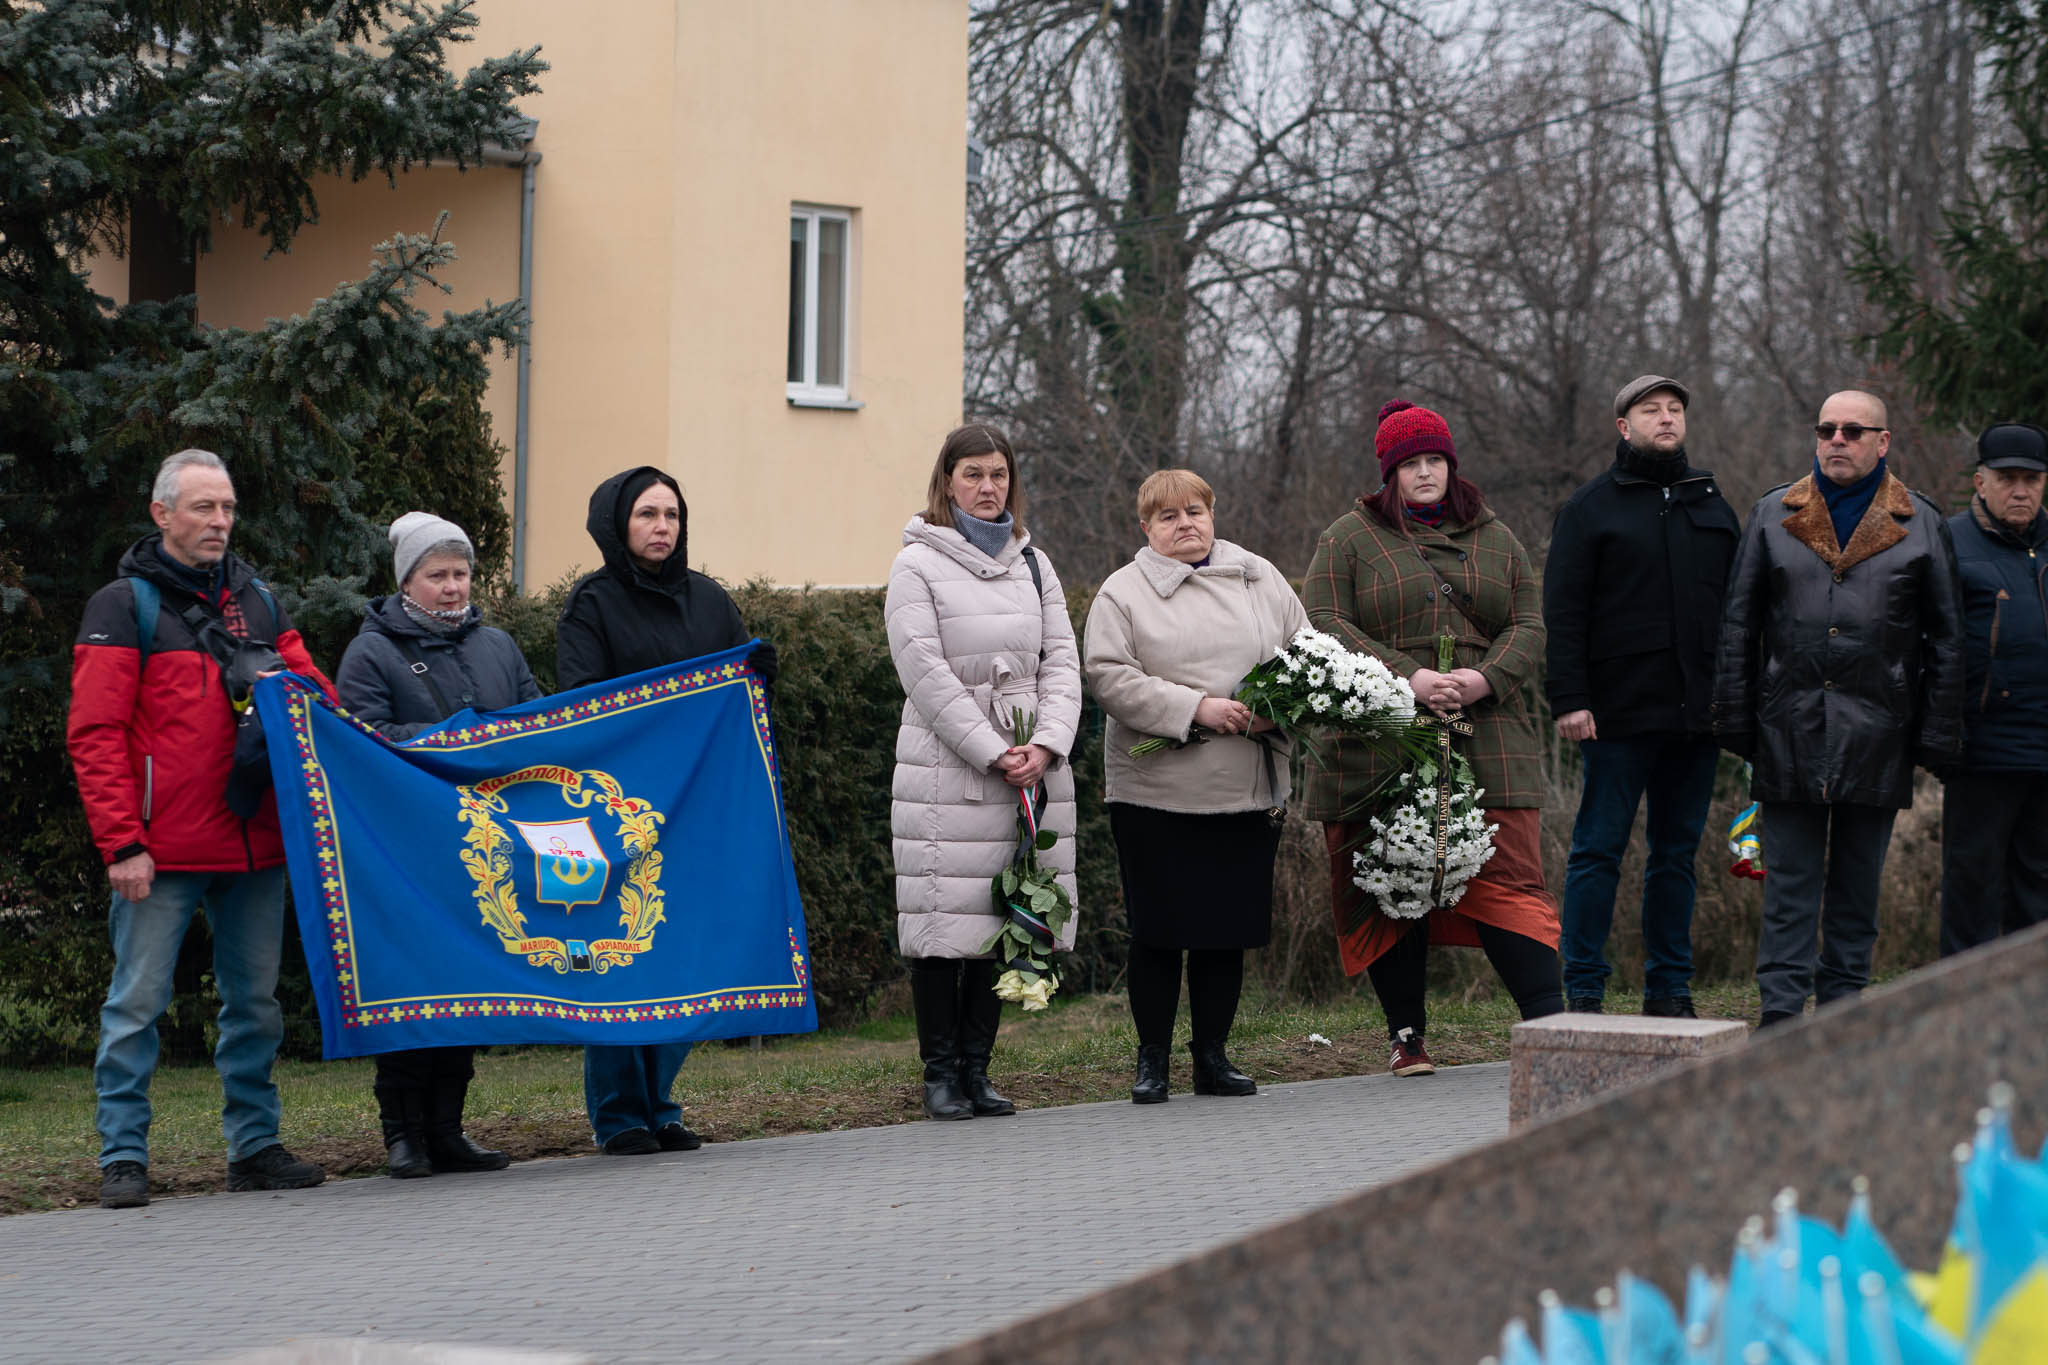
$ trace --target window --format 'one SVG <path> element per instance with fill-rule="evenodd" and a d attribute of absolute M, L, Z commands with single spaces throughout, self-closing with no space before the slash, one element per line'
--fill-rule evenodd
<path fill-rule="evenodd" d="M 844 210 L 792 207 L 790 219 L 790 276 L 786 384 L 788 400 L 799 405 L 858 406 L 848 400 L 848 306 L 850 281 L 851 215 Z"/>

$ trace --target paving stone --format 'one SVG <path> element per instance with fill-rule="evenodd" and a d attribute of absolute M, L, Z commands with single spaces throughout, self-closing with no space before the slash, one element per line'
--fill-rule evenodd
<path fill-rule="evenodd" d="M 1507 1064 L 1449 1068 L 1431 1078 L 1358 1077 L 1272 1086 L 1244 1100 L 1178 1095 L 1165 1107 L 1110 1103 L 1028 1111 L 1018 1117 L 792 1136 L 633 1159 L 594 1157 L 521 1163 L 502 1173 L 401 1182 L 366 1178 L 272 1196 L 223 1194 L 164 1200 L 137 1211 L 80 1210 L 0 1219 L 0 1362 L 218 1362 L 255 1350 L 345 1338 L 401 1347 L 427 1342 L 621 1361 L 904 1361 L 1109 1286 L 1506 1134 Z"/>

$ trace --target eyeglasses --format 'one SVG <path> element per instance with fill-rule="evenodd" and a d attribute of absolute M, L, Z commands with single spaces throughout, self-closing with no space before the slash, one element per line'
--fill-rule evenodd
<path fill-rule="evenodd" d="M 1841 423 L 1839 430 L 1844 440 L 1852 444 L 1861 440 L 1864 434 L 1889 431 L 1887 427 L 1876 426 L 1866 426 L 1855 423 Z M 1831 441 L 1838 430 L 1838 424 L 1831 422 L 1822 422 L 1815 425 L 1814 430 L 1817 437 L 1823 441 Z"/>

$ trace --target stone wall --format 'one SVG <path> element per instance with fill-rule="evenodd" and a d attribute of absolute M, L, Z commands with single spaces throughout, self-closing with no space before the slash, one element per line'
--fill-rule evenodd
<path fill-rule="evenodd" d="M 1582 1305 L 1623 1266 L 1654 1280 L 1677 1298 L 1690 1264 L 1725 1270 L 1738 1226 L 1787 1184 L 1799 1189 L 1804 1209 L 1838 1223 L 1857 1173 L 1870 1176 L 1876 1218 L 1909 1266 L 1932 1269 L 1955 1202 L 1950 1149 L 1969 1134 L 1989 1083 L 2004 1078 L 2017 1086 L 2016 1131 L 2027 1151 L 2040 1142 L 2048 1093 L 2048 926 L 1917 972 L 1854 1002 L 1754 1039 L 1737 1052 L 1634 1088 L 1408 1178 L 1343 1200 L 1220 1249 L 930 1358 L 948 1365 L 1030 1362 L 1302 1360 L 1471 1365 L 1497 1348 L 1499 1328 L 1517 1313 L 1534 1320 L 1537 1294 L 1547 1287 Z M 1181 1197 L 1162 1170 L 1162 1197 Z"/>

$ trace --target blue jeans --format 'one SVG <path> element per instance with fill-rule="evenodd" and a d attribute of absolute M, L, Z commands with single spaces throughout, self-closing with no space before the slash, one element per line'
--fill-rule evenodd
<path fill-rule="evenodd" d="M 1611 969 L 1605 956 L 1623 857 L 1638 809 L 1647 793 L 1647 859 L 1643 879 L 1641 915 L 1645 954 L 1645 999 L 1666 999 L 1689 994 L 1692 971 L 1690 928 L 1696 890 L 1695 860 L 1712 792 L 1719 751 L 1712 742 L 1687 736 L 1663 735 L 1582 743 L 1583 794 L 1572 837 L 1561 909 L 1561 940 L 1566 997 L 1600 1000 Z"/>
<path fill-rule="evenodd" d="M 684 1042 L 659 1044 L 585 1047 L 585 1089 L 587 1110 L 597 1142 L 601 1144 L 635 1128 L 656 1132 L 669 1123 L 681 1123 L 682 1107 L 669 1097 L 676 1077 L 694 1044 Z"/>
<path fill-rule="evenodd" d="M 116 966 L 101 1017 L 100 1039 L 94 1069 L 102 1167 L 120 1159 L 147 1163 L 151 1110 L 147 1093 L 159 1052 L 157 1022 L 170 1003 L 179 949 L 196 909 L 204 902 L 212 934 L 215 984 L 222 1001 L 214 1059 L 224 1090 L 222 1125 L 230 1160 L 241 1160 L 279 1141 L 280 1099 L 270 1075 L 282 1034 L 282 1016 L 275 994 L 282 945 L 284 867 L 245 873 L 157 872 L 148 898 L 136 903 L 114 894 L 108 919 Z"/>

